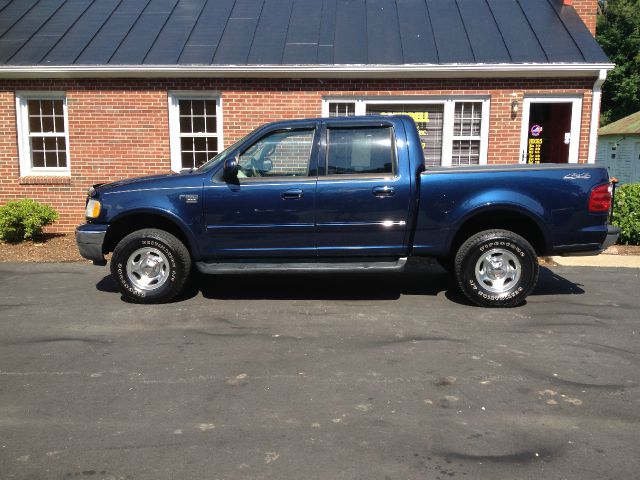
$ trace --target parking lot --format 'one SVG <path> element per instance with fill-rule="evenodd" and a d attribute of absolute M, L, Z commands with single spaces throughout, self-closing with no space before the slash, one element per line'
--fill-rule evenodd
<path fill-rule="evenodd" d="M 457 294 L 452 281 L 437 266 L 415 266 L 411 273 L 362 276 L 227 276 L 204 278 L 178 303 L 146 307 L 122 302 L 104 268 L 81 264 L 0 264 L 0 478 L 5 479 L 492 479 L 633 479 L 640 468 L 640 270 L 567 267 L 543 268 L 537 290 L 523 307 L 497 310 L 471 307 Z"/>

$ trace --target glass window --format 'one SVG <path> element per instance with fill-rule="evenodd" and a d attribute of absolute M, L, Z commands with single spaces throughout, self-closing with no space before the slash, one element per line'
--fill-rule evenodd
<path fill-rule="evenodd" d="M 310 155 L 313 142 L 314 130 L 309 128 L 304 130 L 284 131 L 274 132 L 259 140 L 247 149 L 239 158 L 239 178 L 270 177 L 281 177 L 308 176 Z"/>
<path fill-rule="evenodd" d="M 17 92 L 17 121 L 19 145 L 20 172 L 21 176 L 38 175 L 70 175 L 69 162 L 66 100 L 64 93 L 50 92 Z"/>
<path fill-rule="evenodd" d="M 471 165 L 478 165 L 480 157 L 481 128 L 482 116 L 482 102 L 455 102 L 454 123 L 452 142 L 452 166 Z"/>
<path fill-rule="evenodd" d="M 329 175 L 354 174 L 393 174 L 392 129 L 388 127 L 380 127 L 376 128 L 329 128 L 328 133 L 328 140 L 326 172 Z"/>
<path fill-rule="evenodd" d="M 329 102 L 329 117 L 354 116 L 355 116 L 355 102 Z"/>
<path fill-rule="evenodd" d="M 216 94 L 207 92 L 169 92 L 169 118 L 171 149 L 171 169 L 177 171 L 199 167 L 218 154 L 222 147 L 220 100 Z"/>
<path fill-rule="evenodd" d="M 410 115 L 416 124 L 420 138 L 425 160 L 426 166 L 440 166 L 442 162 L 443 130 L 444 110 L 444 104 L 440 103 L 436 104 L 368 104 L 366 108 L 367 114 L 395 115 Z"/>
<path fill-rule="evenodd" d="M 67 151 L 65 125 L 64 99 L 40 99 L 30 98 L 25 100 L 28 123 L 27 132 L 23 132 L 28 136 L 28 147 L 30 154 L 30 167 L 37 169 L 41 168 L 46 169 L 52 168 L 54 169 L 67 168 Z"/>
<path fill-rule="evenodd" d="M 188 99 L 184 98 L 178 100 L 180 137 L 181 169 L 197 168 L 217 154 L 219 150 L 217 134 L 217 107 L 215 99 Z"/>

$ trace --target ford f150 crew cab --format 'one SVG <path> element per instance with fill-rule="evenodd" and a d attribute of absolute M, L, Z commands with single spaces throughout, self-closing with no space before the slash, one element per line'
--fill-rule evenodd
<path fill-rule="evenodd" d="M 145 303 L 169 302 L 181 292 L 194 265 L 202 273 L 383 271 L 402 270 L 410 257 L 433 257 L 456 276 L 460 288 L 470 301 L 480 306 L 513 306 L 521 303 L 535 287 L 539 270 L 537 256 L 555 254 L 595 254 L 616 240 L 619 231 L 607 223 L 612 198 L 607 169 L 583 164 L 490 166 L 426 169 L 420 139 L 413 120 L 406 116 L 368 116 L 284 121 L 262 126 L 193 171 L 125 180 L 91 187 L 86 204 L 87 223 L 77 227 L 76 235 L 80 253 L 97 264 L 106 264 L 104 255 L 112 251 L 111 272 L 125 299 Z"/>

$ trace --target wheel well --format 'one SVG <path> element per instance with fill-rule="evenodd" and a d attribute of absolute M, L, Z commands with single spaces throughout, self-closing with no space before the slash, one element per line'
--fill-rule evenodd
<path fill-rule="evenodd" d="M 489 212 L 481 213 L 474 216 L 469 219 L 459 228 L 454 237 L 452 242 L 450 251 L 455 253 L 466 240 L 471 236 L 482 231 L 492 229 L 502 229 L 511 231 L 525 238 L 532 246 L 538 255 L 544 254 L 546 247 L 546 243 L 544 235 L 542 231 L 535 221 L 523 214 L 507 210 L 497 210 Z"/>
<path fill-rule="evenodd" d="M 170 233 L 180 240 L 191 253 L 191 247 L 188 239 L 180 227 L 172 221 L 160 215 L 143 213 L 145 214 L 135 214 L 129 215 L 111 224 L 108 229 L 103 246 L 104 253 L 112 252 L 120 241 L 127 235 L 135 231 L 146 228 L 154 228 L 165 231 Z"/>

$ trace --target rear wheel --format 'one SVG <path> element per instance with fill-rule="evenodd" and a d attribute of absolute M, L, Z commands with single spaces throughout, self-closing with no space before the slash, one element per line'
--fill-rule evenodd
<path fill-rule="evenodd" d="M 535 287 L 539 273 L 539 266 L 535 250 L 523 237 L 507 230 L 487 230 L 473 235 L 460 247 L 455 258 L 455 272 L 458 283 L 462 291 L 471 302 L 477 305 L 491 307 L 511 307 L 521 304 Z"/>
<path fill-rule="evenodd" d="M 137 303 L 162 303 L 170 301 L 181 292 L 189 276 L 191 268 L 191 259 L 188 251 L 184 244 L 173 235 L 165 231 L 156 229 L 142 229 L 129 234 L 120 241 L 114 250 L 111 262 L 111 272 L 122 294 L 127 300 Z"/>

